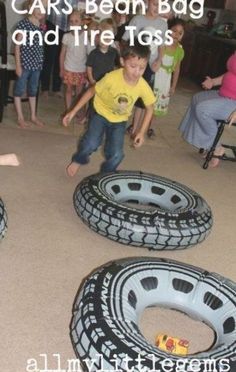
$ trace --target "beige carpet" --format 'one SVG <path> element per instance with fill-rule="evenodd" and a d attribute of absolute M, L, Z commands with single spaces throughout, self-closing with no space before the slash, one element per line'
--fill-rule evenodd
<path fill-rule="evenodd" d="M 120 245 L 98 235 L 82 223 L 75 213 L 72 202 L 72 195 L 76 185 L 82 178 L 97 171 L 102 157 L 100 152 L 94 155 L 90 164 L 82 168 L 80 174 L 74 179 L 68 179 L 63 170 L 76 146 L 76 136 L 15 129 L 4 126 L 0 127 L 1 153 L 14 151 L 20 156 L 22 164 L 19 168 L 1 167 L 0 172 L 1 181 L 0 194 L 5 203 L 9 218 L 9 227 L 7 235 L 0 245 L 0 291 L 1 295 L 0 318 L 1 341 L 0 354 L 0 370 L 6 372 L 22 372 L 26 370 L 27 360 L 33 358 L 37 360 L 39 370 L 45 368 L 44 357 L 39 354 L 47 354 L 50 369 L 57 368 L 53 354 L 61 354 L 61 368 L 65 368 L 67 359 L 75 358 L 69 336 L 69 327 L 72 305 L 76 292 L 83 278 L 93 269 L 112 259 L 139 255 L 171 258 L 217 272 L 236 281 L 235 226 L 235 186 L 236 180 L 235 163 L 223 162 L 218 169 L 203 170 L 200 165 L 202 161 L 194 149 L 182 142 L 176 128 L 176 124 L 173 122 L 167 125 L 160 125 L 156 139 L 147 141 L 141 149 L 135 150 L 126 143 L 126 157 L 122 165 L 122 169 L 136 169 L 161 175 L 183 183 L 199 192 L 211 205 L 214 216 L 214 226 L 211 234 L 203 243 L 190 249 L 176 252 L 150 252 L 145 249 Z M 190 339 L 191 351 L 201 350 L 210 345 L 212 338 L 212 333 L 207 327 L 180 314 L 153 309 L 147 311 L 142 320 L 141 328 L 146 336 L 152 343 L 157 333 L 163 332 Z"/>

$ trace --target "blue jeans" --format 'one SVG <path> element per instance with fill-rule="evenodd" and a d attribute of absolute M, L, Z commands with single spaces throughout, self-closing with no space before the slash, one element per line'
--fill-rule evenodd
<path fill-rule="evenodd" d="M 23 68 L 22 75 L 18 77 L 15 83 L 14 88 L 14 94 L 13 92 L 14 97 L 22 97 L 22 96 L 26 91 L 26 87 L 27 89 L 27 93 L 28 97 L 36 97 L 38 92 L 39 80 L 41 71 L 39 70 L 34 71 L 30 70 L 24 70 Z"/>
<path fill-rule="evenodd" d="M 123 148 L 126 126 L 127 122 L 125 121 L 117 123 L 112 123 L 99 114 L 95 113 L 91 118 L 88 128 L 79 145 L 78 151 L 72 156 L 72 161 L 81 164 L 88 164 L 90 155 L 97 150 L 97 149 L 102 143 L 105 134 L 104 154 L 106 159 L 103 163 L 101 167 L 101 172 L 105 173 L 115 171 L 118 166 L 121 162 L 124 156 Z"/>

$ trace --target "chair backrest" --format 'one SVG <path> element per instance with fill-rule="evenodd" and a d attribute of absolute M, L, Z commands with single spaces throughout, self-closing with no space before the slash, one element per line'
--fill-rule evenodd
<path fill-rule="evenodd" d="M 0 1 L 0 60 L 0 64 L 5 65 L 7 64 L 7 31 L 6 12 L 5 3 L 2 1 Z"/>

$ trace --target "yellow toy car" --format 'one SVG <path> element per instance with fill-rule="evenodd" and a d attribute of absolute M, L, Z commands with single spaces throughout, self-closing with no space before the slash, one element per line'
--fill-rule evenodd
<path fill-rule="evenodd" d="M 161 334 L 157 336 L 155 343 L 156 346 L 162 350 L 166 351 L 170 353 L 186 356 L 188 353 L 189 341 L 184 339 L 182 339 L 175 337 L 169 336 L 165 334 Z"/>

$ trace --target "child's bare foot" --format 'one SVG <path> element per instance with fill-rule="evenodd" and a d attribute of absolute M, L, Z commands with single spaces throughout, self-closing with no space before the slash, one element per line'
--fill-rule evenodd
<path fill-rule="evenodd" d="M 0 165 L 11 166 L 19 166 L 20 164 L 19 160 L 15 154 L 13 152 L 12 154 L 8 154 L 0 155 Z"/>
<path fill-rule="evenodd" d="M 17 124 L 20 128 L 24 129 L 31 126 L 31 124 L 27 122 L 23 119 L 18 119 Z"/>
<path fill-rule="evenodd" d="M 220 159 L 218 158 L 214 158 L 214 157 L 210 160 L 209 165 L 212 169 L 213 168 L 217 167 L 219 165 L 220 161 Z M 219 148 L 218 146 L 214 152 L 214 155 L 219 156 L 220 156 L 224 155 L 224 151 L 225 152 L 223 147 L 221 146 L 219 146 Z"/>
<path fill-rule="evenodd" d="M 68 176 L 72 177 L 76 175 L 75 174 L 78 172 L 80 165 L 81 164 L 74 162 L 72 162 L 67 166 L 66 171 L 68 175 Z"/>
<path fill-rule="evenodd" d="M 36 125 L 36 126 L 43 127 L 45 126 L 45 123 L 36 117 L 35 118 L 31 118 L 32 123 Z"/>

